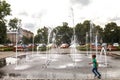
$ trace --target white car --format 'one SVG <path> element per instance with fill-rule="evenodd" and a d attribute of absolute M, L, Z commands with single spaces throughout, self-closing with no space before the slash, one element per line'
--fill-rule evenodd
<path fill-rule="evenodd" d="M 119 46 L 119 44 L 117 43 L 113 43 L 113 46 Z"/>

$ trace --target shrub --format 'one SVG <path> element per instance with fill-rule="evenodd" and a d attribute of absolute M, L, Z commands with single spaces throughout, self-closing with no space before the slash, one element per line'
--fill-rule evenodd
<path fill-rule="evenodd" d="M 8 47 L 3 50 L 5 51 L 13 51 L 13 47 Z"/>
<path fill-rule="evenodd" d="M 90 50 L 90 49 L 89 45 L 81 45 L 83 46 L 78 46 L 77 49 L 83 51 Z"/>
<path fill-rule="evenodd" d="M 0 51 L 13 51 L 13 47 L 0 47 Z"/>
<path fill-rule="evenodd" d="M 46 51 L 46 47 L 45 46 L 43 47 L 39 47 L 39 51 Z"/>

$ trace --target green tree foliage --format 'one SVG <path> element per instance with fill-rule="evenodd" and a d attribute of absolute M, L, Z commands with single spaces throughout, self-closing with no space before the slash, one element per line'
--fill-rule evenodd
<path fill-rule="evenodd" d="M 9 4 L 4 0 L 0 0 L 0 20 L 4 20 L 5 16 L 10 15 L 11 9 L 10 8 L 10 4 Z"/>
<path fill-rule="evenodd" d="M 7 29 L 5 17 L 9 15 L 10 15 L 11 9 L 10 8 L 10 4 L 9 4 L 4 0 L 1 1 L 1 0 L 0 1 L 0 44 L 1 44 L 5 43 L 7 38 L 6 36 L 7 34 L 6 33 Z"/>
<path fill-rule="evenodd" d="M 6 27 L 8 26 L 6 26 L 4 21 L 0 21 L 0 44 L 2 44 L 6 42 L 7 37 L 6 34 L 7 36 L 6 31 L 7 30 Z"/>
<path fill-rule="evenodd" d="M 101 41 L 103 37 L 104 33 L 103 32 L 103 28 L 102 28 L 98 25 L 96 26 L 95 27 L 95 32 L 98 37 L 98 42 L 101 43 L 103 42 Z"/>
<path fill-rule="evenodd" d="M 95 42 L 95 37 L 97 33 L 99 40 L 97 41 L 100 41 L 101 37 L 102 39 L 103 29 L 98 25 L 96 26 L 95 24 L 91 24 L 89 20 L 86 20 L 82 23 L 78 23 L 75 27 L 75 33 L 77 37 L 77 39 L 80 45 L 81 44 L 85 44 L 86 38 L 86 33 L 88 33 L 88 42 L 90 42 L 90 28 L 92 29 L 92 33 L 91 31 L 92 37 L 91 38 L 92 42 Z"/>
<path fill-rule="evenodd" d="M 59 45 L 63 43 L 67 43 L 70 44 L 71 42 L 71 40 L 73 36 L 73 29 L 75 29 L 75 32 L 76 38 L 79 44 L 85 44 L 86 42 L 85 43 L 86 39 L 86 33 L 88 33 L 88 44 L 90 41 L 90 30 L 91 24 L 89 20 L 85 20 L 83 23 L 79 23 L 74 27 L 76 28 L 72 28 L 67 25 L 69 24 L 65 22 L 64 21 L 63 26 L 58 26 L 54 28 L 51 34 L 51 38 L 52 38 L 54 33 L 55 33 L 55 41 L 57 45 Z M 93 44 L 95 41 L 95 37 L 97 34 L 98 38 L 98 42 L 101 43 L 105 42 L 108 43 L 116 43 L 114 42 L 120 43 L 120 29 L 119 25 L 118 27 L 116 23 L 113 22 L 106 24 L 104 29 L 102 28 L 100 27 L 102 26 L 96 25 L 93 23 L 92 26 L 92 40 Z M 48 37 L 47 38 L 48 34 L 48 28 L 44 27 L 44 28 L 39 29 L 37 35 L 35 37 L 35 42 L 40 43 L 47 43 Z"/>
<path fill-rule="evenodd" d="M 117 33 L 118 37 L 118 42 L 120 45 L 120 34 L 119 36 L 120 32 L 120 26 L 118 26 L 118 32 L 117 30 L 118 34 Z"/>
<path fill-rule="evenodd" d="M 20 28 L 21 20 L 17 18 L 12 18 L 14 19 L 10 19 L 9 23 L 8 23 L 10 31 L 11 30 L 16 30 L 19 26 Z"/>
<path fill-rule="evenodd" d="M 20 27 L 21 27 L 21 20 L 17 18 L 13 18 L 12 20 L 11 18 L 8 24 L 8 27 L 10 31 L 11 29 L 13 33 L 13 31 L 18 31 L 18 35 L 20 38 L 20 33 L 22 36 L 21 31 L 22 31 Z M 23 36 L 23 38 L 26 42 L 26 38 L 25 40 Z M 19 41 L 18 42 L 19 44 Z M 22 42 L 23 42 L 23 41 L 22 40 Z"/>
<path fill-rule="evenodd" d="M 71 28 L 67 25 L 69 24 L 65 22 L 64 21 L 63 26 L 57 26 L 54 30 L 54 31 L 56 34 L 56 39 L 55 37 L 57 45 L 59 45 L 63 43 L 67 43 L 70 44 L 71 43 L 71 39 L 73 34 L 73 28 Z"/>
<path fill-rule="evenodd" d="M 48 36 L 48 28 L 45 27 L 37 30 L 37 35 L 35 37 L 35 43 L 43 43 L 47 44 Z"/>
<path fill-rule="evenodd" d="M 59 45 L 62 43 L 66 43 L 70 44 L 73 32 L 73 29 L 69 27 L 68 28 L 68 23 L 64 22 L 63 25 L 64 26 L 57 26 L 57 27 L 53 29 L 51 33 L 49 33 L 48 32 L 49 29 L 45 27 L 37 30 L 37 35 L 35 37 L 35 43 L 43 43 L 47 44 L 48 40 L 48 35 L 50 34 L 50 43 L 54 43 L 52 41 L 53 37 L 55 37 L 55 42 L 58 46 Z"/>
<path fill-rule="evenodd" d="M 78 23 L 75 28 L 75 33 L 77 37 L 77 39 L 80 45 L 81 44 L 85 44 L 86 32 L 89 32 L 90 26 L 90 21 L 88 20 L 84 21 L 83 24 L 79 23 Z"/>
<path fill-rule="evenodd" d="M 109 43 L 119 42 L 120 38 L 119 34 L 117 33 L 120 33 L 120 29 L 119 28 L 115 22 L 111 22 L 111 23 L 106 24 L 104 29 L 104 33 L 103 40 L 104 42 Z"/>
<path fill-rule="evenodd" d="M 33 39 L 33 37 L 28 38 L 24 36 L 22 38 L 22 42 L 23 44 L 27 44 L 32 43 Z"/>

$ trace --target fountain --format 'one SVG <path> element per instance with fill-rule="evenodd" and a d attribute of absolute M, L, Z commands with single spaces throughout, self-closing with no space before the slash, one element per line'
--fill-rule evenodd
<path fill-rule="evenodd" d="M 18 66 L 18 59 L 19 61 L 18 56 L 18 51 L 17 53 L 18 49 L 17 50 L 18 46 L 18 36 L 22 37 L 21 28 L 20 29 L 20 25 L 19 23 L 17 30 L 16 28 L 16 32 L 9 32 L 7 33 L 12 33 L 10 34 L 15 33 L 16 35 L 16 47 L 15 45 L 16 49 L 16 57 L 10 57 L 6 58 L 6 59 L 9 65 L 10 62 L 10 64 L 14 64 L 15 62 L 16 65 L 15 70 Z"/>
<path fill-rule="evenodd" d="M 86 49 L 87 50 L 86 53 L 89 59 L 90 57 L 91 59 L 91 54 L 93 53 L 92 50 L 93 37 L 93 29 L 94 27 L 92 21 L 90 21 L 90 29 L 89 34 L 89 36 L 87 31 L 86 33 L 86 44 L 88 43 L 88 37 L 90 37 L 90 41 L 89 39 L 90 45 L 90 50 L 88 52 L 88 47 L 87 46 L 89 45 L 86 45 Z"/>
<path fill-rule="evenodd" d="M 76 49 L 76 48 L 78 45 L 77 40 L 75 35 L 72 36 L 75 37 L 71 39 L 70 54 L 72 59 L 75 63 L 74 67 L 76 64 L 76 62 L 81 61 L 81 59 L 79 58 L 82 58 L 77 56 L 81 54 L 78 54 L 81 52 Z"/>
<path fill-rule="evenodd" d="M 92 22 L 90 22 L 90 53 L 94 53 L 92 51 L 92 46 L 91 45 L 93 42 L 93 36 L 95 41 L 93 45 L 95 45 L 95 49 L 96 59 L 97 57 L 99 64 L 100 62 L 100 66 L 107 67 L 107 58 L 105 46 L 106 45 L 102 46 L 102 48 L 99 56 L 98 53 L 98 32 L 96 32 L 95 38 L 93 35 L 93 29 L 94 27 Z M 87 34 L 89 33 L 86 33 L 86 42 L 87 44 L 87 39 L 88 35 Z M 102 56 L 102 52 L 104 55 L 105 56 Z M 88 54 L 88 50 L 86 53 Z M 88 57 L 91 58 L 91 56 Z M 103 65 L 104 63 L 105 65 L 106 66 Z M 104 60 L 103 61 L 103 59 L 104 59 Z"/>
<path fill-rule="evenodd" d="M 6 71 L 7 75 L 6 74 L 7 78 L 11 78 L 11 76 L 9 76 L 9 74 L 13 74 L 17 75 L 17 77 L 13 76 L 12 77 L 12 78 L 16 78 L 33 79 L 81 79 L 91 79 L 93 78 L 92 73 L 90 70 L 90 68 L 91 66 L 87 64 L 91 61 L 91 58 L 86 57 L 83 53 L 82 55 L 80 50 L 79 52 L 76 48 L 77 44 L 76 36 L 74 34 L 74 38 L 72 38 L 71 44 L 71 48 L 65 49 L 52 48 L 46 51 L 45 50 L 45 54 L 42 52 L 35 52 L 38 54 L 33 54 L 29 55 L 27 62 L 25 57 L 20 58 L 17 56 L 18 60 L 19 58 L 17 65 L 19 67 L 15 67 L 15 63 L 9 64 L 2 69 L 2 70 Z M 106 51 L 104 47 L 103 47 L 100 54 L 101 58 L 100 61 L 104 61 L 102 59 L 106 56 L 105 60 L 107 64 L 107 60 Z M 107 74 L 106 72 L 106 68 L 100 64 L 100 69 L 102 73 Z M 52 43 L 56 44 L 55 43 L 55 38 L 56 34 L 53 34 Z M 96 35 L 95 41 L 96 45 L 98 43 L 97 38 L 97 36 Z M 62 50 L 64 50 L 65 53 L 69 53 L 67 54 L 61 54 Z M 106 55 L 102 55 L 103 52 Z M 106 78 L 104 75 L 103 77 L 106 79 Z M 87 34 L 86 32 L 86 35 L 88 38 Z M 48 42 L 49 44 L 51 43 L 49 42 Z M 111 59 L 108 60 L 111 61 Z M 87 41 L 86 42 L 87 44 Z"/>
<path fill-rule="evenodd" d="M 97 36 L 98 32 L 97 31 L 95 38 L 95 43 L 96 53 L 96 57 L 98 53 L 98 34 Z"/>
<path fill-rule="evenodd" d="M 48 53 L 46 53 L 46 58 L 47 56 L 46 62 L 46 67 L 49 67 L 47 65 L 48 65 L 53 62 L 57 61 L 57 58 L 59 58 L 59 53 L 57 49 L 56 40 L 56 36 L 58 31 L 55 29 L 56 31 L 56 33 L 52 31 L 54 30 L 50 28 L 48 31 L 48 43 L 47 47 L 48 49 Z"/>
<path fill-rule="evenodd" d="M 103 45 L 100 53 L 100 63 L 104 63 L 106 68 L 108 63 L 107 63 L 107 53 L 105 47 L 106 45 Z M 104 54 L 104 57 L 102 58 L 102 54 Z M 103 59 L 104 58 L 104 59 Z"/>
<path fill-rule="evenodd" d="M 99 64 L 100 62 L 100 66 L 108 67 L 107 66 L 107 54 L 106 56 L 107 52 L 106 54 L 106 48 L 105 50 L 106 45 L 102 45 L 101 51 L 99 57 L 98 54 L 98 32 L 96 32 L 95 39 L 95 50 L 96 56 L 98 59 Z M 93 38 L 92 34 L 93 32 L 92 33 L 93 23 L 91 21 L 90 26 L 90 42 L 92 45 L 92 36 Z M 90 53 L 93 53 L 91 52 L 92 50 L 91 51 L 92 47 L 90 46 Z M 103 52 L 104 56 L 102 58 L 102 54 Z M 104 63 L 105 65 L 106 66 L 103 65 Z M 103 60 L 104 58 L 104 62 Z"/>
<path fill-rule="evenodd" d="M 72 7 L 71 9 L 72 15 L 73 29 L 73 38 L 71 40 L 70 53 L 70 57 L 71 55 L 72 60 L 74 63 L 74 65 L 72 66 L 76 67 L 77 66 L 77 62 L 80 61 L 81 61 L 81 57 L 79 57 L 77 56 L 81 54 L 77 54 L 79 53 L 76 48 L 78 46 L 77 39 L 75 33 L 74 19 L 74 12 Z"/>
<path fill-rule="evenodd" d="M 92 49 L 93 37 L 93 29 L 94 27 L 92 21 L 90 21 L 90 53 L 92 53 Z"/>
<path fill-rule="evenodd" d="M 51 47 L 47 51 L 43 52 L 40 52 L 39 50 L 40 44 L 37 48 L 37 50 L 36 54 L 29 54 L 27 61 L 26 58 L 28 57 L 21 57 L 20 59 L 16 53 L 17 62 L 16 60 L 12 58 L 6 58 L 8 65 L 1 69 L 3 70 L 7 73 L 7 77 L 10 78 L 11 78 L 8 74 L 13 74 L 20 75 L 16 77 L 18 78 L 33 79 L 68 79 L 81 79 L 79 78 L 86 79 L 93 78 L 92 74 L 90 70 L 91 66 L 87 64 L 91 61 L 91 58 L 86 57 L 83 53 L 82 55 L 80 50 L 79 52 L 76 48 L 78 44 L 77 41 L 77 39 L 75 33 L 75 28 L 73 28 L 73 37 L 71 40 L 71 44 L 70 48 L 66 49 L 61 49 L 56 47 L 52 47 L 52 46 L 56 45 L 56 37 L 57 33 L 52 32 L 53 29 L 50 28 L 48 31 L 48 43 L 47 47 Z M 104 58 L 105 64 L 107 67 L 107 60 L 108 60 L 106 55 L 106 51 L 104 47 L 102 47 L 100 55 L 100 61 L 103 61 L 103 56 Z M 98 51 L 97 47 L 98 43 L 98 36 L 96 33 L 95 40 L 96 54 L 98 57 Z M 94 24 L 90 23 L 90 44 L 92 44 L 92 31 L 93 25 Z M 100 66 L 101 71 L 105 74 L 106 70 L 105 72 L 106 68 L 104 66 Z M 86 45 L 88 42 L 88 34 L 86 31 Z M 10 65 L 9 59 L 10 59 L 13 61 Z M 85 50 L 87 50 L 86 54 L 89 55 L 88 53 L 88 49 Z M 25 54 L 27 55 L 31 52 L 29 52 Z M 63 54 L 60 52 L 63 52 L 67 54 Z M 12 76 L 12 78 L 17 78 L 14 76 Z M 90 53 L 92 53 L 92 50 L 90 50 Z M 74 18 L 73 20 L 73 25 L 74 23 Z M 104 55 L 101 54 L 104 53 Z M 17 66 L 14 65 L 18 64 L 17 65 Z M 105 78 L 104 75 L 103 77 Z M 110 58 L 109 60 L 111 60 Z"/>
<path fill-rule="evenodd" d="M 34 80 L 38 79 L 45 80 L 43 79 L 49 80 L 47 79 L 52 80 L 56 79 L 61 80 L 61 79 L 65 80 L 80 80 L 93 79 L 92 72 L 90 71 L 91 67 L 91 66 L 87 64 L 91 61 L 91 58 L 89 58 L 83 54 L 82 55 L 82 51 L 78 51 L 76 48 L 78 44 L 77 39 L 75 34 L 74 17 L 73 8 L 72 8 L 73 26 L 73 37 L 71 41 L 71 45 L 70 48 L 62 49 L 56 47 L 56 37 L 57 33 L 51 32 L 54 30 L 50 28 L 48 30 L 48 38 L 47 47 L 51 47 L 44 52 L 40 51 L 39 52 L 39 47 L 44 46 L 42 45 L 38 45 L 37 48 L 37 52 L 33 52 L 37 54 L 29 54 L 32 52 L 28 52 L 24 54 L 26 56 L 20 57 L 22 56 L 18 56 L 17 48 L 17 44 L 18 32 L 16 32 L 16 56 L 14 57 L 8 57 L 6 58 L 7 64 L 8 65 L 0 69 L 4 71 L 5 71 L 6 75 L 4 78 L 4 80 L 14 79 L 20 79 L 20 78 L 29 80 L 36 79 Z M 105 65 L 107 66 L 107 60 L 111 61 L 111 63 L 117 62 L 119 65 L 120 61 L 114 61 L 111 59 L 107 59 L 106 50 L 104 46 L 103 46 L 100 53 L 100 61 L 105 61 Z M 93 31 L 93 24 L 94 23 L 90 22 L 90 31 L 89 35 L 90 39 L 90 51 L 88 54 L 88 48 L 86 46 L 86 49 L 87 51 L 84 51 L 84 53 L 86 52 L 87 55 L 92 54 L 92 49 L 91 45 L 93 42 L 93 38 L 94 36 L 92 35 Z M 98 36 L 96 33 L 95 40 L 96 54 L 98 57 Z M 100 68 L 99 68 L 104 75 L 106 68 L 100 66 Z M 88 44 L 88 34 L 86 31 L 86 44 Z M 115 68 L 113 69 L 119 70 L 119 67 L 118 65 L 114 65 L 118 67 L 117 69 Z M 111 71 L 112 71 L 112 69 L 108 69 Z M 63 54 L 64 52 L 66 54 Z M 104 53 L 104 55 L 101 54 Z M 13 76 L 10 75 L 12 74 Z M 63 53 L 61 53 L 62 51 Z M 29 55 L 28 57 L 28 53 Z M 104 77 L 103 75 L 102 77 Z"/>
<path fill-rule="evenodd" d="M 89 54 L 88 49 L 88 32 L 86 32 L 86 53 L 88 57 L 88 52 Z"/>

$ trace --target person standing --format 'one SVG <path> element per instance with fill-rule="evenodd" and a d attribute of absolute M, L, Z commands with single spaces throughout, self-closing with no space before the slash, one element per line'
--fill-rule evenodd
<path fill-rule="evenodd" d="M 94 53 L 92 56 L 92 62 L 88 63 L 91 64 L 93 64 L 92 72 L 94 73 L 94 77 L 99 77 L 97 78 L 101 79 L 101 75 L 98 70 L 98 64 L 96 59 L 96 55 Z"/>
<path fill-rule="evenodd" d="M 108 47 L 109 51 L 111 51 L 112 45 L 109 44 Z"/>

